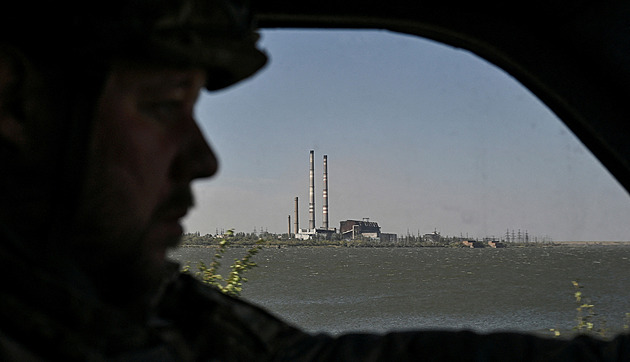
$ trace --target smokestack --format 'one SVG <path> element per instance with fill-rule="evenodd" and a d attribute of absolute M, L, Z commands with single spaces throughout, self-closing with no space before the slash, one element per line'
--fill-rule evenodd
<path fill-rule="evenodd" d="M 315 216 L 314 212 L 315 204 L 315 198 L 314 193 L 315 195 L 314 174 L 314 150 L 310 150 L 310 176 L 309 199 L 309 229 L 311 230 L 315 229 Z"/>
<path fill-rule="evenodd" d="M 294 228 L 296 235 L 299 231 L 299 227 L 298 208 L 298 197 L 295 197 L 295 201 L 294 214 L 295 212 Z"/>
<path fill-rule="evenodd" d="M 327 177 L 328 179 L 327 168 L 327 155 L 324 155 L 323 158 L 323 229 L 329 229 L 328 216 L 328 184 Z"/>
<path fill-rule="evenodd" d="M 288 215 L 288 238 L 291 238 L 291 215 Z"/>

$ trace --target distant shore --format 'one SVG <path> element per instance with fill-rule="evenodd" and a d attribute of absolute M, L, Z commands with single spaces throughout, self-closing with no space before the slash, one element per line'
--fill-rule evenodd
<path fill-rule="evenodd" d="M 181 246 L 216 246 L 223 242 L 227 242 L 232 247 L 250 247 L 256 245 L 263 247 L 351 247 L 400 248 L 418 247 L 439 248 L 510 248 L 533 247 L 556 247 L 569 246 L 573 247 L 586 246 L 630 246 L 630 241 L 546 241 L 542 242 L 534 241 L 508 241 L 485 238 L 481 240 L 468 238 L 443 236 L 438 233 L 431 234 L 430 237 L 416 237 L 410 236 L 395 240 L 387 239 L 383 240 L 361 237 L 349 240 L 336 238 L 319 238 L 307 240 L 292 238 L 287 238 L 287 234 L 280 235 L 265 232 L 260 234 L 237 232 L 230 231 L 220 235 L 202 235 L 198 232 L 182 234 Z"/>
<path fill-rule="evenodd" d="M 613 246 L 630 246 L 630 241 L 555 241 L 552 243 L 561 246 L 594 246 L 598 245 Z"/>
<path fill-rule="evenodd" d="M 278 242 L 263 242 L 258 245 L 263 248 L 347 248 L 463 248 L 462 246 L 456 245 L 401 245 L 391 244 L 381 245 L 377 244 L 349 245 L 339 244 L 315 243 L 311 244 L 307 243 L 293 244 Z M 541 247 L 541 248 L 554 247 L 585 247 L 608 246 L 630 246 L 630 242 L 610 241 L 554 241 L 556 242 L 541 244 L 536 243 L 520 244 L 507 244 L 504 248 Z M 215 248 L 219 244 L 201 244 L 181 243 L 179 247 Z M 253 246 L 257 243 L 241 242 L 230 243 L 230 248 L 248 248 Z M 490 249 L 489 247 L 483 247 Z"/>

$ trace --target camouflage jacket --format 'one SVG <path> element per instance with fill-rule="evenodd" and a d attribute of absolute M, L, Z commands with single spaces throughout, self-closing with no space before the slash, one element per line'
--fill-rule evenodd
<path fill-rule="evenodd" d="M 630 361 L 630 336 L 625 335 L 606 342 L 587 337 L 579 337 L 572 340 L 546 339 L 523 334 L 509 333 L 478 334 L 464 331 L 459 332 L 433 331 L 395 332 L 383 335 L 367 334 L 349 334 L 337 337 L 307 334 L 253 305 L 225 295 L 178 271 L 168 280 L 151 318 L 142 323 L 86 294 L 74 285 L 70 285 L 0 249 L 0 357 L 2 361 L 234 361 L 348 361 L 407 360 L 464 361 Z"/>

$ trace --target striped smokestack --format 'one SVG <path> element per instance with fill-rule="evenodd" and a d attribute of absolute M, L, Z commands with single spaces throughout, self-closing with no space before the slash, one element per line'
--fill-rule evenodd
<path fill-rule="evenodd" d="M 294 202 L 295 200 L 294 213 L 295 213 L 294 218 L 294 231 L 296 234 L 299 233 L 299 227 L 298 208 L 298 197 L 295 197 Z"/>
<path fill-rule="evenodd" d="M 310 176 L 309 199 L 309 229 L 311 230 L 315 229 L 315 216 L 314 212 L 315 204 L 315 198 L 314 193 L 315 195 L 314 174 L 314 150 L 310 150 Z"/>
<path fill-rule="evenodd" d="M 322 227 L 327 230 L 329 226 L 328 213 L 328 182 L 327 177 L 328 179 L 327 166 L 327 155 L 324 155 L 323 158 L 323 223 Z"/>

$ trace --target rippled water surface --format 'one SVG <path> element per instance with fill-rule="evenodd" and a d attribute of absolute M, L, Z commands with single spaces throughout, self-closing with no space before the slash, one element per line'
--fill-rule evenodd
<path fill-rule="evenodd" d="M 573 280 L 584 286 L 582 292 L 594 302 L 599 321 L 605 321 L 608 330 L 622 330 L 625 313 L 630 311 L 630 246 L 591 246 L 577 247 L 481 249 L 421 248 L 295 248 L 263 249 L 254 259 L 259 266 L 247 273 L 249 281 L 244 285 L 243 298 L 265 307 L 286 320 L 307 330 L 335 333 L 360 330 L 382 332 L 393 329 L 466 328 L 481 331 L 508 330 L 542 331 L 551 328 L 569 329 L 574 326 L 576 317 Z M 170 255 L 174 258 L 194 266 L 198 260 L 209 262 L 214 250 L 201 248 L 179 248 Z M 224 264 L 229 264 L 235 257 L 244 255 L 246 249 L 234 248 L 224 258 Z"/>

